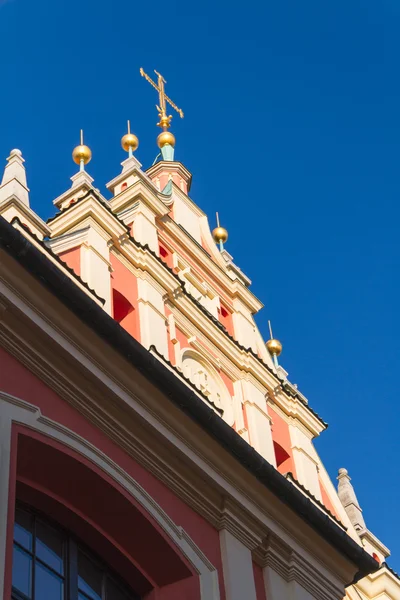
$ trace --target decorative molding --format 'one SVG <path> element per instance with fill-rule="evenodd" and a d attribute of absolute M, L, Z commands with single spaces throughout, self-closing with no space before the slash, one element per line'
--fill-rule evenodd
<path fill-rule="evenodd" d="M 297 552 L 293 551 L 289 546 L 271 534 L 265 539 L 264 546 L 264 562 L 263 566 L 271 569 L 280 575 L 285 582 L 295 582 L 301 586 L 311 594 L 311 596 L 317 600 L 338 600 L 344 597 L 345 591 L 344 586 L 334 583 L 326 577 Z"/>
<path fill-rule="evenodd" d="M 177 525 L 139 483 L 106 455 L 82 437 L 64 426 L 42 415 L 40 409 L 20 399 L 0 391 L 0 401 L 6 402 L 19 410 L 11 412 L 9 424 L 11 429 L 12 422 L 25 425 L 31 429 L 39 431 L 45 435 L 72 449 L 98 467 L 126 490 L 130 496 L 136 500 L 157 523 L 180 550 L 199 575 L 202 600 L 220 600 L 219 592 L 218 573 L 216 569 L 183 528 Z"/>

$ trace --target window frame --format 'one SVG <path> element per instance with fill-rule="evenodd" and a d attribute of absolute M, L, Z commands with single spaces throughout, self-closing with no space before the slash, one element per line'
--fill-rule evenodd
<path fill-rule="evenodd" d="M 78 567 L 79 553 L 84 554 L 91 563 L 102 572 L 101 595 L 101 600 L 111 600 L 107 597 L 106 584 L 109 579 L 129 600 L 140 600 L 140 596 L 110 567 L 89 547 L 70 531 L 40 511 L 22 502 L 18 501 L 15 506 L 15 511 L 20 510 L 29 514 L 32 519 L 32 550 L 28 550 L 13 538 L 13 550 L 15 546 L 31 556 L 32 566 L 31 584 L 32 596 L 27 596 L 12 585 L 11 600 L 35 600 L 35 572 L 37 563 L 43 566 L 64 582 L 64 590 L 62 600 L 79 600 L 79 594 L 87 600 L 91 598 L 83 591 L 79 590 L 79 574 Z M 63 539 L 63 571 L 62 575 L 36 555 L 36 525 L 38 520 L 49 526 L 61 535 Z"/>

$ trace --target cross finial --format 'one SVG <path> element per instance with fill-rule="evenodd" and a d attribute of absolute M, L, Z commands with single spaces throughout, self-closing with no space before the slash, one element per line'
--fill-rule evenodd
<path fill-rule="evenodd" d="M 173 115 L 167 115 L 167 102 L 183 119 L 184 115 L 182 110 L 165 94 L 165 87 L 166 81 L 161 74 L 154 70 L 158 78 L 157 84 L 144 72 L 143 68 L 140 68 L 140 74 L 157 90 L 159 97 L 159 104 L 156 106 L 160 119 L 159 123 L 157 125 L 165 131 L 170 127 L 170 123 Z"/>

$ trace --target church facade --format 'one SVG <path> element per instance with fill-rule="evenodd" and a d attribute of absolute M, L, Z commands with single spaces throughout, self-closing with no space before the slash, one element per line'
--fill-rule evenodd
<path fill-rule="evenodd" d="M 69 188 L 54 199 L 55 215 L 45 223 L 31 208 L 22 152 L 13 150 L 7 160 L 0 191 L 0 595 L 7 600 L 132 600 L 314 600 L 400 600 L 400 578 L 386 563 L 390 551 L 368 529 L 348 473 L 342 468 L 334 485 L 312 443 L 327 427 L 279 363 L 281 344 L 271 336 L 266 345 L 253 318 L 263 306 L 250 290 L 250 282 L 225 248 L 228 233 L 220 225 L 212 231 L 207 217 L 189 196 L 192 175 L 175 157 L 167 105 L 181 112 L 166 95 L 161 74 L 156 82 L 141 73 L 159 92 L 159 160 L 145 171 L 135 155 L 139 140 L 128 130 L 121 142 L 128 155 L 119 174 L 107 185 L 107 198 L 95 186 L 86 169 L 92 154 L 82 140 L 72 155 L 79 168 Z"/>

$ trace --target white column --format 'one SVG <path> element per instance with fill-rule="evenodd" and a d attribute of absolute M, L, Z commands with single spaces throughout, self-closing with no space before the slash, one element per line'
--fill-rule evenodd
<path fill-rule="evenodd" d="M 81 249 L 81 274 L 82 278 L 99 296 L 105 300 L 104 310 L 111 315 L 111 294 L 110 265 L 108 240 L 93 227 L 90 227 L 86 240 Z"/>
<path fill-rule="evenodd" d="M 224 579 L 226 595 L 226 600 L 257 600 L 255 586 L 251 551 L 240 541 L 225 529 L 220 531 L 220 540 Z"/>
<path fill-rule="evenodd" d="M 250 348 L 255 352 L 257 352 L 257 347 L 255 331 L 255 325 L 250 312 L 237 298 L 234 302 L 234 311 L 232 315 L 234 331 L 234 336 L 238 341 L 242 345 L 247 349 Z"/>
<path fill-rule="evenodd" d="M 317 463 L 312 455 L 313 450 L 311 446 L 311 441 L 308 436 L 299 426 L 290 424 L 289 429 L 292 445 L 292 451 L 296 469 L 297 480 L 319 500 L 321 500 L 321 491 L 318 474 Z"/>
<path fill-rule="evenodd" d="M 265 397 L 265 391 L 258 388 L 250 381 L 243 381 L 243 398 L 246 411 L 250 441 L 251 445 L 271 464 L 276 467 L 276 461 L 271 429 L 271 419 L 267 412 L 267 405 Z"/>
<path fill-rule="evenodd" d="M 140 341 L 147 349 L 153 344 L 159 353 L 168 359 L 168 346 L 167 321 L 164 310 L 163 290 L 158 286 L 154 280 L 150 280 L 138 278 L 138 302 L 140 325 Z"/>
<path fill-rule="evenodd" d="M 280 575 L 269 566 L 264 568 L 264 578 L 266 594 L 267 600 L 291 600 L 292 598 L 289 582 Z"/>
<path fill-rule="evenodd" d="M 152 210 L 143 203 L 140 204 L 135 213 L 133 228 L 133 236 L 140 244 L 145 245 L 147 244 L 158 256 L 159 254 L 158 234 L 155 220 L 155 216 Z"/>

